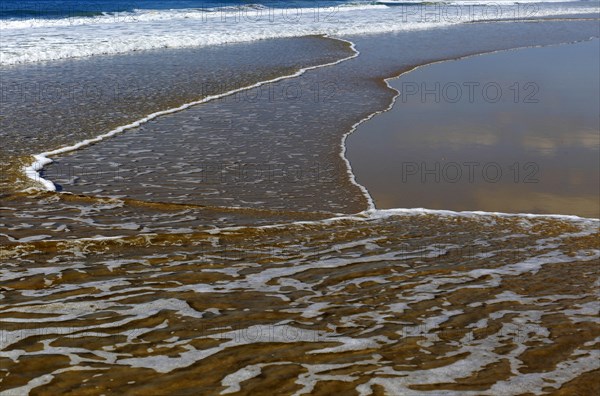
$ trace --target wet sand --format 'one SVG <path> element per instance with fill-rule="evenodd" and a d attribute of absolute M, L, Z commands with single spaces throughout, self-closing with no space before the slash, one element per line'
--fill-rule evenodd
<path fill-rule="evenodd" d="M 0 312 L 3 329 L 0 377 L 8 395 L 105 394 L 156 394 L 156 388 L 175 395 L 216 394 L 360 394 L 416 395 L 455 392 L 465 395 L 544 394 L 560 389 L 567 394 L 588 394 L 598 388 L 590 377 L 598 367 L 597 338 L 600 333 L 597 315 L 597 220 L 581 220 L 392 212 L 266 227 L 236 227 L 172 233 L 168 231 L 138 232 L 122 238 L 36 241 L 6 244 L 1 258 L 12 265 L 1 267 L 3 306 Z"/>
<path fill-rule="evenodd" d="M 468 25 L 446 30 L 355 38 L 361 56 L 333 67 L 312 70 L 282 87 L 300 86 L 312 95 L 288 100 L 224 100 L 160 118 L 95 145 L 56 158 L 45 174 L 65 188 L 61 193 L 18 193 L 2 196 L 0 320 L 0 391 L 17 395 L 91 394 L 95 395 L 150 394 L 280 394 L 501 395 L 526 394 L 592 394 L 599 389 L 593 377 L 598 371 L 598 219 L 390 210 L 335 217 L 326 210 L 358 211 L 365 207 L 361 192 L 345 178 L 341 184 L 337 179 L 283 179 L 250 167 L 241 179 L 238 171 L 207 183 L 200 166 L 211 152 L 223 164 L 300 165 L 309 171 L 314 156 L 326 163 L 341 163 L 339 139 L 355 123 L 390 103 L 394 92 L 381 84 L 381 78 L 428 61 L 535 43 L 558 43 L 592 35 L 598 28 L 590 23 L 547 22 L 521 25 Z M 315 82 L 336 83 L 335 95 L 316 101 L 310 89 Z M 443 40 L 455 36 L 454 47 Z"/>
<path fill-rule="evenodd" d="M 368 188 L 378 208 L 421 207 L 436 209 L 495 211 L 517 213 L 556 213 L 595 217 L 600 215 L 599 193 L 600 131 L 598 112 L 599 59 L 600 55 L 598 40 L 588 42 L 540 48 L 532 48 L 489 54 L 424 66 L 390 81 L 390 85 L 401 93 L 396 99 L 393 109 L 361 125 L 348 140 L 348 156 L 358 181 Z"/>

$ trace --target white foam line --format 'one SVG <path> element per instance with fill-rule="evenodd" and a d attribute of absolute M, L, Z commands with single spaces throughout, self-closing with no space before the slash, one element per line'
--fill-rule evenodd
<path fill-rule="evenodd" d="M 374 210 L 376 209 L 374 201 L 367 188 L 357 181 L 350 162 L 346 156 L 346 140 L 357 128 L 361 124 L 369 120 L 379 114 L 387 111 L 391 109 L 395 102 L 397 95 L 386 109 L 373 113 L 354 124 L 348 132 L 343 135 L 340 144 L 341 148 L 340 152 L 340 156 L 346 165 L 347 169 L 347 172 L 350 182 L 360 189 L 367 201 L 368 210 Z M 352 48 L 356 51 L 358 56 L 360 52 L 354 48 L 354 43 L 351 44 Z"/>
<path fill-rule="evenodd" d="M 382 215 L 415 214 L 430 214 L 450 216 L 475 217 L 485 217 L 494 216 L 508 218 L 518 217 L 519 218 L 552 219 L 566 220 L 586 223 L 588 224 L 600 222 L 600 219 L 596 218 L 587 218 L 574 215 L 554 214 L 515 213 L 478 211 L 456 211 L 435 209 L 417 208 L 394 208 L 392 209 L 376 209 L 376 210 L 361 212 L 371 217 L 375 215 L 382 216 Z"/>
<path fill-rule="evenodd" d="M 128 22 L 156 22 L 186 20 L 199 20 L 204 22 L 210 20 L 221 20 L 227 17 L 242 17 L 248 20 L 259 20 L 266 17 L 274 18 L 285 13 L 285 8 L 280 9 L 267 7 L 261 8 L 253 8 L 243 5 L 239 6 L 197 9 L 191 8 L 160 10 L 152 9 L 136 9 L 131 11 L 107 13 L 91 17 L 83 16 L 57 19 L 49 18 L 17 19 L 0 20 L 0 30 L 19 30 L 37 28 L 82 26 L 89 25 L 102 25 L 113 24 L 117 21 Z M 297 8 L 306 15 L 310 15 L 321 12 L 325 15 L 341 12 L 349 12 L 365 10 L 385 10 L 390 8 L 386 5 L 370 4 L 341 4 L 337 6 L 312 8 Z M 297 10 L 291 7 L 290 11 Z"/>
<path fill-rule="evenodd" d="M 483 218 L 495 216 L 505 218 L 553 219 L 569 221 L 579 223 L 586 226 L 600 226 L 600 219 L 594 218 L 587 218 L 574 215 L 554 214 L 510 213 L 500 212 L 470 211 L 456 211 L 435 209 L 417 208 L 406 208 L 380 209 L 372 208 L 355 214 L 339 215 L 325 219 L 313 220 L 296 221 L 289 223 L 281 223 L 253 226 L 231 226 L 219 228 L 215 228 L 201 231 L 212 235 L 224 232 L 235 232 L 251 228 L 258 230 L 264 230 L 291 227 L 289 225 L 307 226 L 332 223 L 343 221 L 366 221 L 401 215 L 410 216 L 428 214 L 451 217 L 483 217 Z"/>
<path fill-rule="evenodd" d="M 35 161 L 29 166 L 23 168 L 25 175 L 30 179 L 43 185 L 44 189 L 48 191 L 56 191 L 56 187 L 52 181 L 43 178 L 40 173 L 44 167 L 53 162 L 49 157 L 73 151 L 94 144 L 130 129 L 137 127 L 160 116 L 175 113 L 196 105 L 218 99 L 247 90 L 259 87 L 263 85 L 301 76 L 307 71 L 339 64 L 345 61 L 355 58 L 360 54 L 352 41 L 336 38 L 332 38 L 349 44 L 351 49 L 354 53 L 350 56 L 336 61 L 320 65 L 305 67 L 292 74 L 278 77 L 273 79 L 263 81 L 244 87 L 239 88 L 216 95 L 211 95 L 199 100 L 187 103 L 178 107 L 160 111 L 151 114 L 138 120 L 126 125 L 120 126 L 106 133 L 91 139 L 87 139 L 70 146 L 66 146 L 53 150 L 33 155 Z M 366 189 L 354 182 L 367 193 Z M 324 34 L 323 37 L 330 37 Z"/>
<path fill-rule="evenodd" d="M 586 234 L 597 232 L 600 226 L 600 218 L 587 218 L 574 215 L 517 213 L 474 211 L 457 211 L 421 208 L 396 208 L 394 209 L 369 209 L 355 214 L 336 216 L 329 218 L 317 220 L 300 221 L 254 226 L 231 226 L 198 231 L 197 233 L 202 234 L 214 235 L 226 232 L 235 232 L 248 229 L 263 230 L 285 228 L 292 226 L 307 226 L 332 223 L 343 221 L 367 221 L 402 215 L 413 216 L 428 214 L 439 216 L 472 218 L 477 217 L 488 218 L 494 216 L 505 218 L 552 219 L 570 221 L 592 229 L 582 230 Z M 37 243 L 77 243 L 86 242 L 116 240 L 132 237 L 158 237 L 159 233 L 154 232 L 133 235 L 105 236 L 100 236 L 84 238 L 64 239 L 50 239 L 35 241 Z"/>
<path fill-rule="evenodd" d="M 582 217 L 574 215 L 552 214 L 514 213 L 477 211 L 457 211 L 438 209 L 416 208 L 403 208 L 379 209 L 373 208 L 354 214 L 336 215 L 332 217 L 322 219 L 297 221 L 253 226 L 249 225 L 218 227 L 198 231 L 195 233 L 213 235 L 228 232 L 236 232 L 249 229 L 262 230 L 285 228 L 292 226 L 309 226 L 347 221 L 367 221 L 402 215 L 406 216 L 431 215 L 451 217 L 459 217 L 472 218 L 476 217 L 487 218 L 494 216 L 504 218 L 539 219 L 551 219 L 569 221 L 575 223 L 579 223 L 584 226 L 595 227 L 594 232 L 600 227 L 600 219 Z M 39 243 L 58 243 L 85 242 L 117 240 L 133 237 L 156 237 L 162 234 L 155 232 L 131 235 L 101 236 L 67 239 L 45 239 L 34 242 Z"/>

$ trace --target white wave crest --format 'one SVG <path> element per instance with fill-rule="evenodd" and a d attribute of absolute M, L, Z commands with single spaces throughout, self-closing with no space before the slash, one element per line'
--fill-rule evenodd
<path fill-rule="evenodd" d="M 456 5 L 405 7 L 388 7 L 380 5 L 357 5 L 349 7 L 286 9 L 242 9 L 214 12 L 198 9 L 157 11 L 149 10 L 100 16 L 91 18 L 75 18 L 71 19 L 7 21 L 1 23 L 3 48 L 0 57 L 0 65 L 5 65 L 102 55 L 107 55 L 162 48 L 185 48 L 268 39 L 316 35 L 342 36 L 437 28 L 464 22 L 494 19 L 506 19 L 573 14 L 592 14 L 598 12 L 598 7 L 558 5 L 525 8 L 521 5 L 493 5 L 476 7 Z"/>

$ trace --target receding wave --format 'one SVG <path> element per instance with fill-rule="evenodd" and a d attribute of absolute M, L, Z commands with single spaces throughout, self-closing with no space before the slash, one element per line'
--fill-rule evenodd
<path fill-rule="evenodd" d="M 599 7 L 589 6 L 571 6 L 563 4 L 527 8 L 509 3 L 491 7 L 486 6 L 448 5 L 456 8 L 448 12 L 436 6 L 416 12 L 403 7 L 389 7 L 382 5 L 357 5 L 345 7 L 282 9 L 269 8 L 256 10 L 252 7 L 215 12 L 193 9 L 160 11 L 154 10 L 142 10 L 87 18 L 47 19 L 32 19 L 0 22 L 3 38 L 3 51 L 0 57 L 0 64 L 5 65 L 107 54 L 115 54 L 162 48 L 196 47 L 236 42 L 245 42 L 264 39 L 313 35 L 324 35 L 337 36 L 428 29 L 471 21 L 524 18 L 574 14 L 596 14 Z M 461 11 L 466 6 L 470 11 Z"/>

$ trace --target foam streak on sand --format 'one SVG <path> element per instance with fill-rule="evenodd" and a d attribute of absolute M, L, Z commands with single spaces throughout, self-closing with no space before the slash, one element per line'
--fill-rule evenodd
<path fill-rule="evenodd" d="M 391 394 L 473 394 L 499 394 L 540 393 L 549 388 L 557 389 L 578 376 L 598 368 L 597 352 L 593 351 L 598 320 L 593 303 L 598 294 L 593 272 L 600 251 L 589 242 L 597 233 L 598 220 L 553 218 L 549 216 L 498 216 L 450 212 L 440 216 L 428 211 L 377 211 L 370 218 L 364 215 L 269 227 L 232 228 L 178 235 L 157 254 L 155 241 L 135 245 L 129 241 L 52 241 L 23 243 L 5 252 L 7 259 L 20 258 L 25 264 L 0 270 L 7 302 L 1 322 L 6 329 L 0 356 L 9 372 L 36 373 L 9 380 L 8 392 L 27 392 L 34 388 L 56 394 L 63 383 L 94 384 L 111 382 L 111 386 L 130 387 L 134 394 L 149 383 L 128 383 L 150 373 L 152 386 L 165 384 L 185 390 L 202 387 L 216 394 L 252 388 L 279 372 L 284 385 L 295 386 L 287 394 L 315 391 L 331 382 L 342 383 L 366 396 L 382 389 Z M 222 244 L 227 238 L 248 254 L 244 260 L 229 260 Z M 58 262 L 49 264 L 39 256 L 42 244 L 46 247 L 56 244 Z M 39 373 L 28 369 L 38 358 L 49 362 Z M 478 254 L 464 254 L 465 243 L 478 245 Z M 106 256 L 107 248 L 119 252 L 119 260 Z M 569 279 L 556 282 L 568 268 Z M 564 230 L 552 237 L 547 233 L 558 228 Z M 562 357 L 552 353 L 556 348 L 565 351 Z M 478 378 L 489 379 L 483 386 Z"/>

